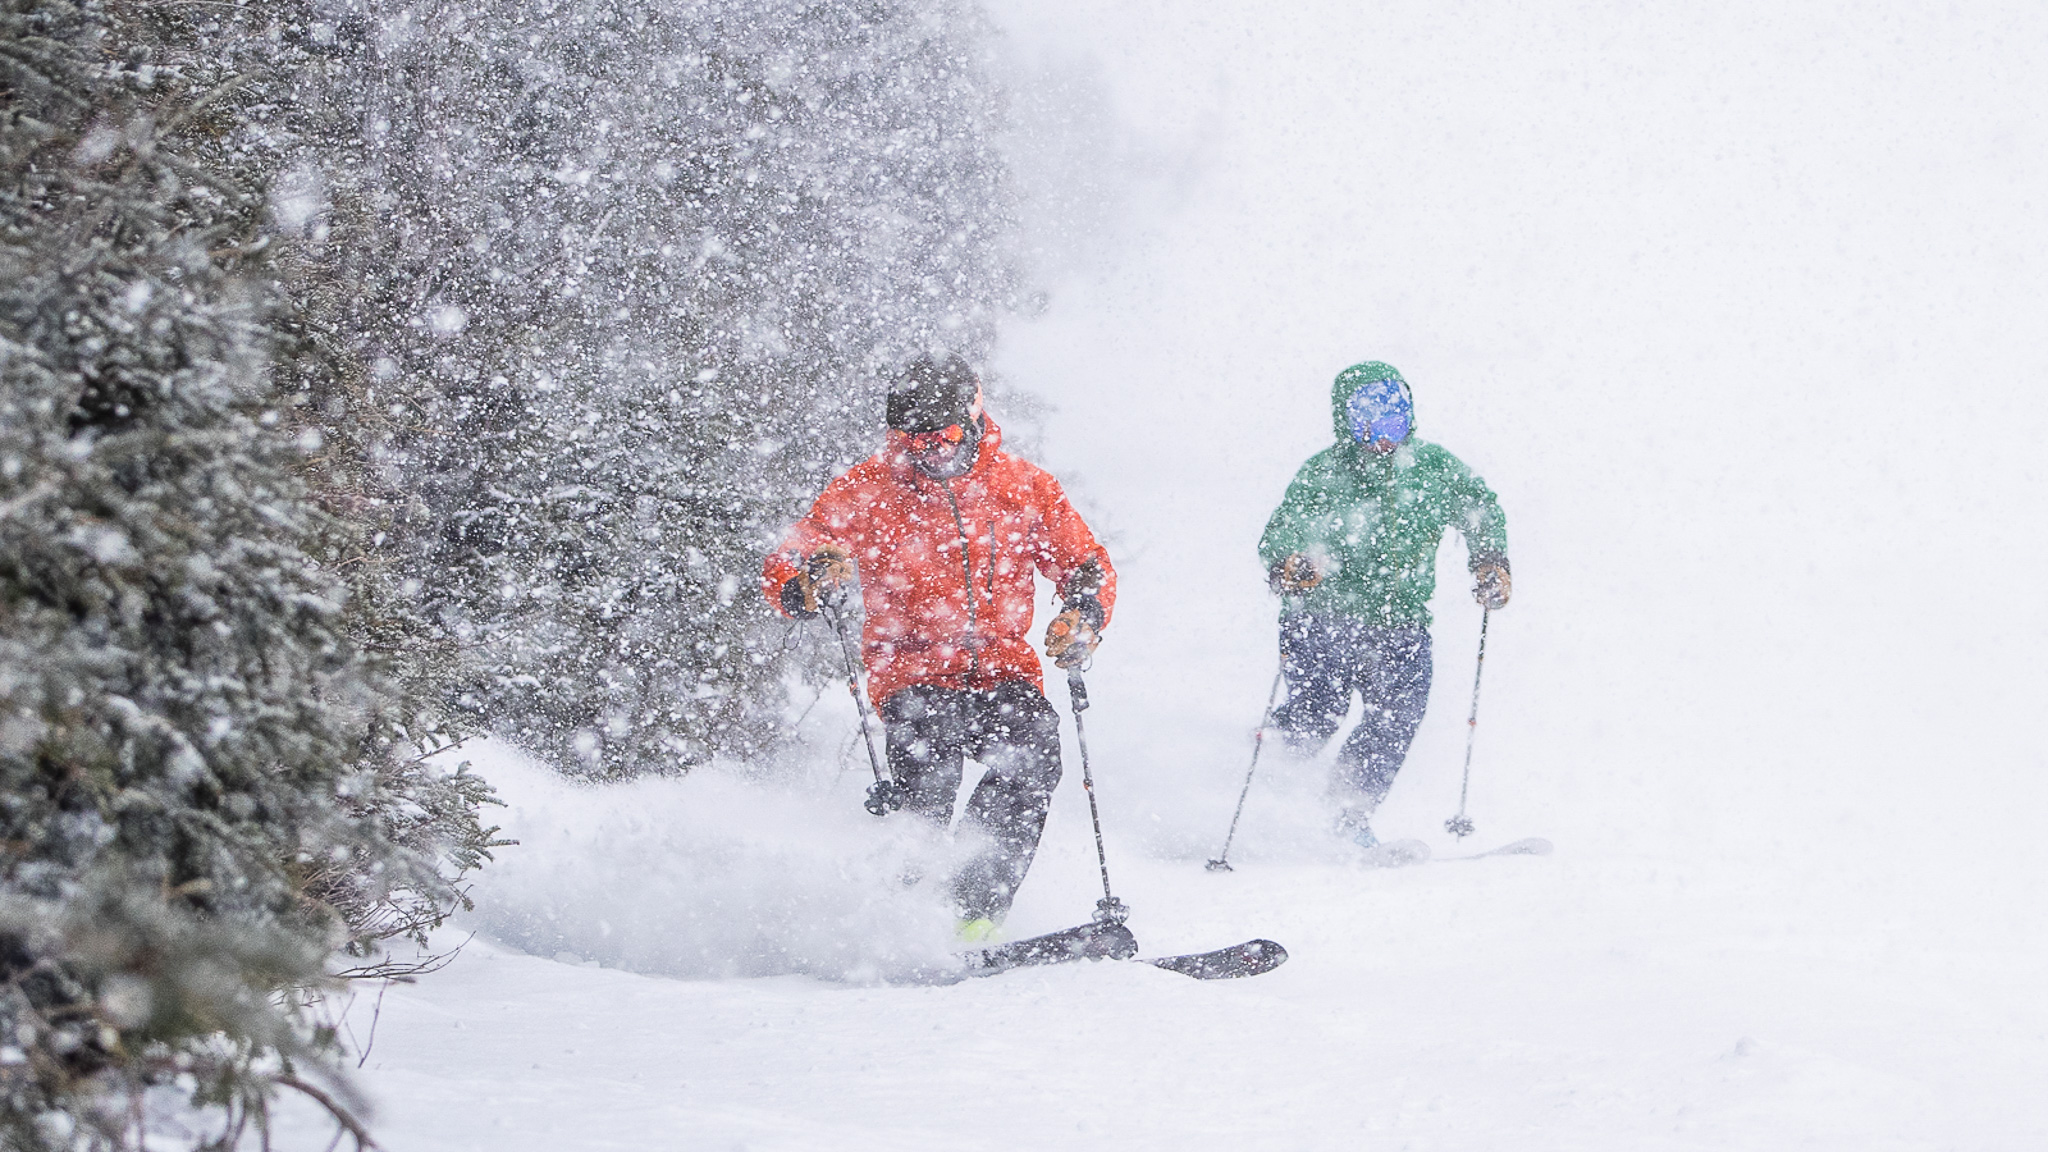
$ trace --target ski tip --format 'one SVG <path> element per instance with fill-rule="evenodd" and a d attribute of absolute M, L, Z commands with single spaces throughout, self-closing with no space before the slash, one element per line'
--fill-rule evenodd
<path fill-rule="evenodd" d="M 1246 943 L 1244 947 L 1249 954 L 1262 960 L 1265 970 L 1270 970 L 1285 962 L 1289 957 L 1288 951 L 1279 943 L 1270 939 L 1256 938 Z"/>
<path fill-rule="evenodd" d="M 1495 850 L 1496 854 L 1544 856 L 1551 855 L 1555 848 L 1551 841 L 1540 837 L 1530 837 L 1509 844 Z"/>
<path fill-rule="evenodd" d="M 1274 941 L 1261 937 L 1246 942 L 1209 952 L 1148 959 L 1141 962 L 1200 980 L 1238 979 L 1259 975 L 1272 971 L 1288 959 L 1287 949 Z"/>

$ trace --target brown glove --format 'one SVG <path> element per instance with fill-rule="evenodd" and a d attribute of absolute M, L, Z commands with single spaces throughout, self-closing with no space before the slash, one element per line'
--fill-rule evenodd
<path fill-rule="evenodd" d="M 803 570 L 788 583 L 795 587 L 803 615 L 814 615 L 819 611 L 821 593 L 826 602 L 830 602 L 839 588 L 855 574 L 850 552 L 838 543 L 823 544 L 807 558 Z"/>
<path fill-rule="evenodd" d="M 1295 553 L 1275 564 L 1269 573 L 1269 584 L 1275 593 L 1285 595 L 1303 593 L 1317 586 L 1323 580 L 1323 574 L 1307 556 Z"/>
<path fill-rule="evenodd" d="M 1512 582 L 1510 572 L 1505 563 L 1484 563 L 1473 569 L 1475 584 L 1473 592 L 1475 600 L 1488 610 L 1497 610 L 1505 607 L 1510 599 Z"/>
<path fill-rule="evenodd" d="M 1091 622 L 1084 606 L 1071 603 L 1048 623 L 1044 644 L 1047 655 L 1053 658 L 1058 668 L 1069 669 L 1084 666 L 1100 642 L 1099 623 Z M 1100 609 L 1095 613 L 1095 621 L 1100 621 Z"/>

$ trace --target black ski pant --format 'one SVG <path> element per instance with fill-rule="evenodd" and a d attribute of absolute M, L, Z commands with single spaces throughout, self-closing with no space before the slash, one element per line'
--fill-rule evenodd
<path fill-rule="evenodd" d="M 981 840 L 981 846 L 954 877 L 954 899 L 963 918 L 1003 918 L 1034 858 L 1053 792 L 1062 775 L 1058 716 L 1042 692 L 1030 681 L 1010 680 L 982 692 L 916 684 L 891 695 L 881 707 L 891 774 L 907 793 L 904 807 L 943 827 L 949 824 L 963 776 L 963 760 L 971 758 L 986 770 L 969 799 L 960 830 Z"/>
<path fill-rule="evenodd" d="M 1426 628 L 1372 626 L 1353 617 L 1299 613 L 1283 618 L 1280 634 L 1282 666 L 1288 687 L 1287 701 L 1276 711 L 1274 720 L 1298 755 L 1313 755 L 1334 733 L 1348 711 L 1354 691 L 1364 698 L 1364 715 L 1339 752 L 1336 764 L 1337 787 L 1344 807 L 1370 814 L 1387 795 L 1424 716 L 1432 680 L 1431 642 Z"/>

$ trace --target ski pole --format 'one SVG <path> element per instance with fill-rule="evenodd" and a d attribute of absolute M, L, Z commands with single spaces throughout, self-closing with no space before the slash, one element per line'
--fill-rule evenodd
<path fill-rule="evenodd" d="M 820 597 L 820 605 L 837 637 L 847 670 L 847 686 L 856 706 L 864 745 L 867 751 L 874 777 L 863 807 L 879 818 L 903 806 L 903 791 L 884 770 L 874 745 L 868 717 L 868 707 L 859 687 L 857 662 L 845 628 L 843 615 L 844 593 L 835 591 L 828 599 Z"/>
<path fill-rule="evenodd" d="M 1207 861 L 1206 868 L 1211 871 L 1233 871 L 1226 860 L 1255 772 L 1266 730 L 1270 726 L 1278 695 L 1284 676 L 1284 666 L 1276 672 L 1265 710 L 1255 736 L 1252 756 L 1223 847 L 1218 857 Z"/>
<path fill-rule="evenodd" d="M 1208 861 L 1205 866 L 1209 871 L 1232 871 L 1227 858 L 1255 773 L 1266 731 L 1271 725 L 1279 691 L 1285 675 L 1285 660 L 1283 652 L 1260 724 L 1255 733 L 1253 753 L 1222 850 L 1217 858 Z M 1286 607 L 1297 604 L 1303 592 L 1285 592 L 1283 599 L 1282 625 L 1284 630 Z"/>
<path fill-rule="evenodd" d="M 1078 745 L 1081 754 L 1084 790 L 1088 799 L 1104 893 L 1104 897 L 1097 902 L 1094 920 L 1107 924 L 1121 924 L 1128 918 L 1129 910 L 1111 891 L 1103 838 L 1082 718 L 1090 704 L 1081 668 L 1069 668 L 1067 674 Z"/>
<path fill-rule="evenodd" d="M 1483 608 L 1481 632 L 1476 663 L 1472 703 L 1468 719 L 1468 741 L 1461 784 L 1459 813 L 1446 821 L 1445 828 L 1461 840 L 1475 831 L 1475 825 L 1466 815 L 1466 810 L 1473 746 L 1476 739 L 1476 725 L 1490 608 Z"/>

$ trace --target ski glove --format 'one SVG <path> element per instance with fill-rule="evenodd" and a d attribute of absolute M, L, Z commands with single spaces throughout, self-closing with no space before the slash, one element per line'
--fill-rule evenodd
<path fill-rule="evenodd" d="M 1060 669 L 1071 669 L 1084 666 L 1100 642 L 1100 629 L 1106 616 L 1099 601 L 1090 593 L 1068 598 L 1062 611 L 1049 622 L 1045 637 L 1045 650 Z"/>
<path fill-rule="evenodd" d="M 1304 593 L 1317 586 L 1323 580 L 1323 574 L 1307 556 L 1297 553 L 1289 556 L 1274 565 L 1269 572 L 1269 585 L 1274 593 L 1284 595 Z"/>
<path fill-rule="evenodd" d="M 1475 582 L 1473 593 L 1476 601 L 1488 610 L 1497 610 L 1506 607 L 1511 595 L 1511 575 L 1505 561 L 1496 563 L 1483 563 L 1472 569 Z"/>
<path fill-rule="evenodd" d="M 781 595 L 783 607 L 793 616 L 806 619 L 818 615 L 821 603 L 836 604 L 841 585 L 855 575 L 850 551 L 837 544 L 823 544 L 807 558 L 802 571 L 785 583 Z"/>

